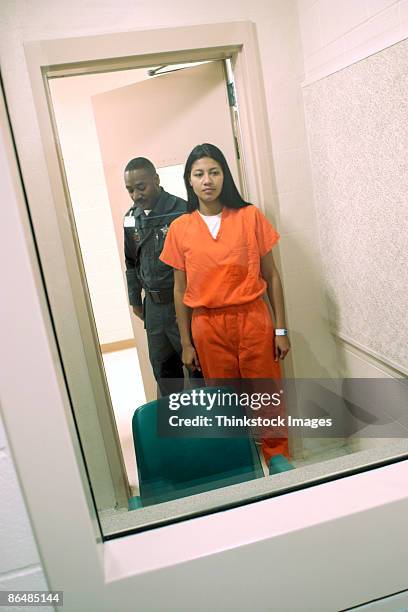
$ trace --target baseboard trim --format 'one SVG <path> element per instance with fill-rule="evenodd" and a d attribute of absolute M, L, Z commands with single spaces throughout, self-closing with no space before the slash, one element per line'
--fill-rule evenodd
<path fill-rule="evenodd" d="M 119 351 L 127 349 L 136 347 L 136 343 L 134 338 L 103 344 L 100 345 L 102 354 Z"/>
<path fill-rule="evenodd" d="M 332 329 L 332 334 L 336 342 L 345 346 L 345 348 L 353 353 L 358 357 L 365 360 L 372 365 L 381 369 L 387 374 L 394 377 L 402 377 L 406 378 L 408 374 L 408 370 L 406 370 L 401 366 L 390 361 L 380 357 L 346 336 Z"/>

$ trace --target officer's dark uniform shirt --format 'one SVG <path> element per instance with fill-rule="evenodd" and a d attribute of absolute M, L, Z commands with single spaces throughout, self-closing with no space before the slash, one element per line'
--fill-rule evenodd
<path fill-rule="evenodd" d="M 182 199 L 168 193 L 161 188 L 161 193 L 155 206 L 148 215 L 139 207 L 135 205 L 131 207 L 124 217 L 124 231 L 126 275 L 129 299 L 131 305 L 142 305 L 142 299 L 141 294 L 142 288 L 146 290 L 153 290 L 173 289 L 174 279 L 173 269 L 159 260 L 167 232 L 172 221 L 186 212 L 186 202 Z"/>

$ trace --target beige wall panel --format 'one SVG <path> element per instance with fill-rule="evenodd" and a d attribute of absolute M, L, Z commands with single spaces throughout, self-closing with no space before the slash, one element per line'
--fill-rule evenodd
<path fill-rule="evenodd" d="M 406 151 L 408 144 L 408 80 L 406 68 L 408 61 L 408 42 L 404 41 L 305 88 L 305 104 L 310 146 L 321 250 L 331 324 L 340 336 L 402 372 L 408 372 L 408 298 L 407 215 L 408 167 Z"/>
<path fill-rule="evenodd" d="M 111 215 L 90 96 L 135 82 L 145 77 L 145 71 L 137 70 L 129 70 L 106 73 L 50 79 L 49 84 L 58 133 L 76 226 L 86 273 L 100 344 L 131 338 L 132 332 Z M 111 316 L 101 317 L 96 302 L 99 296 L 103 299 L 104 311 L 111 311 Z M 119 298 L 123 304 L 119 312 L 115 303 Z M 96 271 L 92 265 L 93 258 L 97 262 Z"/>

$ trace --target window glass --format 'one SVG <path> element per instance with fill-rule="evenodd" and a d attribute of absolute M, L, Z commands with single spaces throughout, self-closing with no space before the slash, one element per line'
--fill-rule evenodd
<path fill-rule="evenodd" d="M 59 148 L 70 195 L 66 205 L 73 220 L 71 240 L 78 239 L 79 254 L 70 271 L 83 279 L 83 291 L 76 304 L 81 329 L 95 330 L 95 344 L 84 342 L 94 403 L 74 401 L 74 410 L 105 537 L 253 501 L 407 456 L 407 372 L 372 356 L 332 332 L 328 324 L 323 271 L 326 254 L 319 251 L 317 240 L 305 241 L 285 225 L 269 202 L 246 202 L 242 198 L 246 169 L 237 147 L 241 139 L 237 99 L 231 65 L 218 61 L 166 67 L 165 74 L 157 67 L 48 79 Z M 226 158 L 227 167 L 214 149 L 205 145 L 188 166 L 188 155 L 200 143 L 214 143 Z M 75 386 L 75 368 L 66 365 L 69 385 Z M 343 305 L 330 303 L 331 317 L 336 307 L 341 315 Z M 187 197 L 191 208 L 198 204 L 197 212 L 186 212 Z M 186 186 L 182 175 L 189 166 Z"/>

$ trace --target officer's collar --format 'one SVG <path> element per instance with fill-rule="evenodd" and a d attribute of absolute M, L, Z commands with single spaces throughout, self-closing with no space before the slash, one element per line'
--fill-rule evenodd
<path fill-rule="evenodd" d="M 145 215 L 143 209 L 139 207 L 135 206 L 134 218 L 143 215 L 147 219 L 153 219 L 159 217 L 172 211 L 176 203 L 177 198 L 173 196 L 167 192 L 161 187 L 161 192 L 159 197 L 149 215 Z"/>

